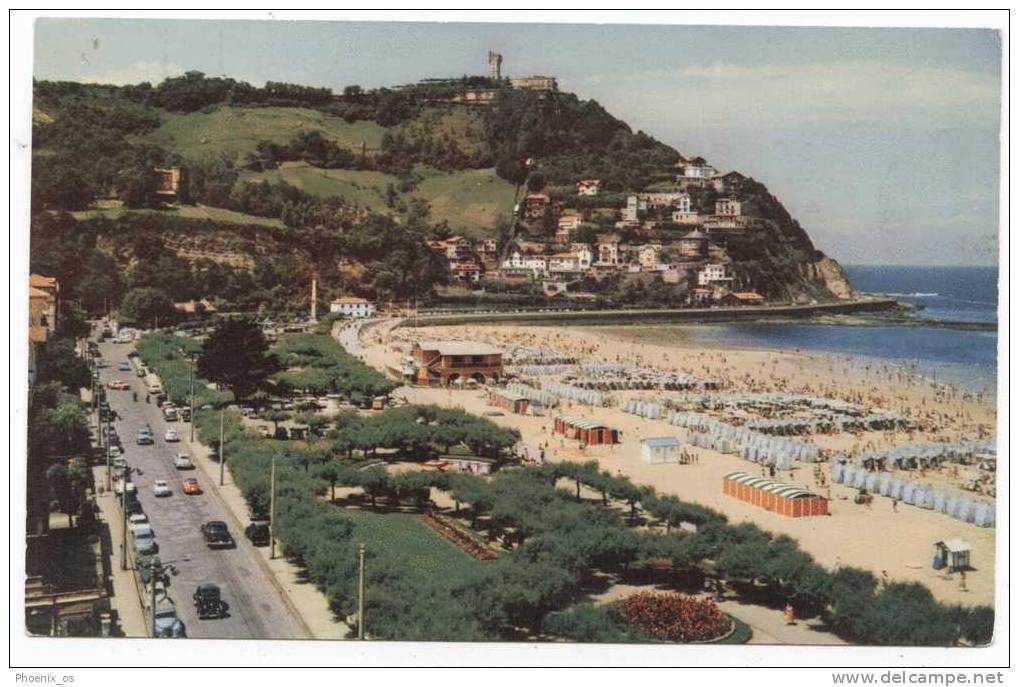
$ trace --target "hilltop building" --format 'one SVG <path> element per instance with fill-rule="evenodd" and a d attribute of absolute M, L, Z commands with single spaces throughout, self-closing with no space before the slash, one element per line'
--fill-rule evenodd
<path fill-rule="evenodd" d="M 558 90 L 557 85 L 557 81 L 555 77 L 536 75 L 525 77 L 511 78 L 510 83 L 513 89 L 546 92 L 555 92 Z"/>

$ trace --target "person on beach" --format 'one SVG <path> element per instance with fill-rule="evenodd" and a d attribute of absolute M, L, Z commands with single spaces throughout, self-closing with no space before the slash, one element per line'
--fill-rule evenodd
<path fill-rule="evenodd" d="M 787 601 L 784 611 L 785 619 L 787 625 L 791 626 L 796 624 L 795 621 L 794 609 L 791 603 Z"/>
<path fill-rule="evenodd" d="M 898 499 L 894 497 L 892 499 L 892 508 L 893 512 L 897 512 Z"/>

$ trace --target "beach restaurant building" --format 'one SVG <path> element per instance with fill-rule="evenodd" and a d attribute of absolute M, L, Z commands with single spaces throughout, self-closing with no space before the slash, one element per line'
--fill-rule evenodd
<path fill-rule="evenodd" d="M 575 439 L 586 445 L 599 445 L 619 443 L 619 432 L 596 420 L 564 415 L 555 418 L 554 431 L 568 438 Z"/>
<path fill-rule="evenodd" d="M 829 514 L 828 500 L 800 487 L 757 476 L 746 472 L 737 471 L 726 474 L 723 479 L 723 493 L 743 501 L 789 517 L 803 517 Z"/>
<path fill-rule="evenodd" d="M 465 341 L 421 341 L 414 344 L 413 355 L 416 367 L 415 381 L 418 385 L 431 386 L 461 385 L 467 383 L 482 383 L 497 382 L 503 375 L 502 351 L 487 344 Z"/>

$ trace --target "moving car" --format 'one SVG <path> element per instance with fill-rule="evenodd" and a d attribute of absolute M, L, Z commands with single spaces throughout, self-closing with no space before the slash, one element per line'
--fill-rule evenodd
<path fill-rule="evenodd" d="M 184 470 L 193 469 L 194 466 L 190 458 L 185 454 L 177 454 L 174 460 L 174 467 L 179 470 Z"/>
<path fill-rule="evenodd" d="M 130 363 L 126 361 L 118 363 L 118 370 L 121 371 L 128 372 L 132 370 Z"/>
<path fill-rule="evenodd" d="M 182 487 L 183 493 L 187 495 L 198 495 L 202 493 L 198 480 L 194 478 L 188 478 L 183 480 Z"/>
<path fill-rule="evenodd" d="M 156 480 L 153 485 L 153 492 L 155 497 L 165 497 L 170 496 L 172 492 L 166 480 Z"/>
<path fill-rule="evenodd" d="M 248 524 L 244 531 L 245 535 L 254 546 L 268 546 L 270 542 L 270 522 L 263 520 L 257 520 Z"/>
<path fill-rule="evenodd" d="M 125 390 L 130 388 L 130 385 L 126 382 L 119 380 L 113 380 L 107 383 L 107 387 L 112 390 Z"/>
<path fill-rule="evenodd" d="M 152 434 L 150 430 L 143 429 L 138 431 L 137 436 L 137 445 L 150 445 L 154 444 L 154 439 Z"/>
<path fill-rule="evenodd" d="M 223 616 L 227 609 L 227 604 L 222 600 L 220 590 L 218 586 L 212 583 L 203 583 L 198 585 L 193 595 L 193 599 L 199 619 L 214 618 L 218 618 Z"/>
<path fill-rule="evenodd" d="M 140 525 L 130 530 L 132 544 L 134 551 L 137 555 L 150 555 L 158 552 L 158 546 L 155 539 L 155 535 L 151 527 L 147 525 Z"/>
<path fill-rule="evenodd" d="M 179 438 L 178 434 L 176 430 L 172 428 L 168 428 L 165 432 L 164 437 L 165 442 L 178 442 Z"/>
<path fill-rule="evenodd" d="M 154 622 L 156 638 L 179 638 L 184 636 L 184 626 L 177 616 L 175 606 L 168 597 L 156 605 Z"/>
<path fill-rule="evenodd" d="M 210 521 L 201 526 L 201 531 L 205 540 L 209 548 L 233 548 L 235 543 L 224 521 Z"/>

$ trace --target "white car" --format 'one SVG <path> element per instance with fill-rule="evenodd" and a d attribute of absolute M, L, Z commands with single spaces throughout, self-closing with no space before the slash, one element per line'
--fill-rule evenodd
<path fill-rule="evenodd" d="M 155 497 L 163 497 L 170 496 L 172 493 L 167 481 L 165 480 L 156 480 L 153 485 L 153 492 Z"/>
<path fill-rule="evenodd" d="M 147 517 L 144 513 L 136 513 L 129 516 L 128 521 L 129 529 L 133 529 L 138 526 L 146 525 L 150 524 Z"/>
<path fill-rule="evenodd" d="M 194 466 L 190 458 L 185 454 L 177 454 L 174 460 L 174 465 L 177 470 L 186 470 L 193 469 Z"/>
<path fill-rule="evenodd" d="M 178 434 L 176 430 L 172 428 L 168 428 L 165 432 L 164 437 L 165 442 L 178 442 L 179 438 Z"/>

